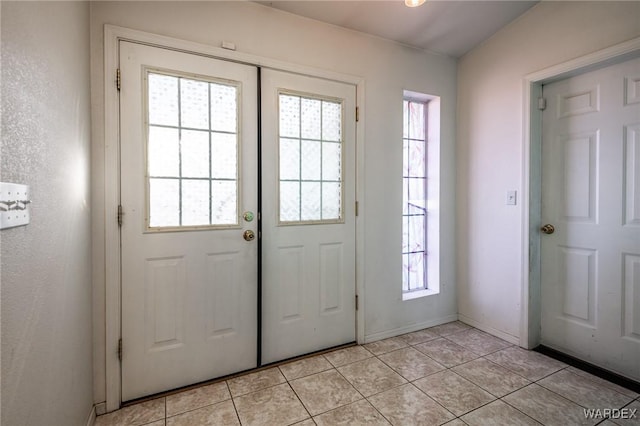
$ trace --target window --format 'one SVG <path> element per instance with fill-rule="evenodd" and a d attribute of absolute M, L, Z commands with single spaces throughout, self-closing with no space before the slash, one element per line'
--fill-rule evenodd
<path fill-rule="evenodd" d="M 236 83 L 225 81 L 209 81 L 152 71 L 147 71 L 147 98 L 148 118 L 146 159 L 147 163 L 147 230 L 158 230 L 190 227 L 195 228 L 221 226 L 233 226 L 238 224 L 238 94 L 239 88 Z"/>
<path fill-rule="evenodd" d="M 281 224 L 341 222 L 342 218 L 342 141 L 343 109 L 341 100 L 330 99 L 290 93 L 279 93 L 279 220 Z"/>
<path fill-rule="evenodd" d="M 403 160 L 402 175 L 402 291 L 404 300 L 439 293 L 439 258 L 438 254 L 439 234 L 439 214 L 438 210 L 439 188 L 439 98 L 418 93 L 405 91 L 403 105 L 403 135 L 402 156 Z"/>

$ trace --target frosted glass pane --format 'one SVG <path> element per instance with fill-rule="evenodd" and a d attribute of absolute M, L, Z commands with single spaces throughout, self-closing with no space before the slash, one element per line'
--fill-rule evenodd
<path fill-rule="evenodd" d="M 405 253 L 409 251 L 409 221 L 407 216 L 403 216 L 402 219 L 402 252 Z"/>
<path fill-rule="evenodd" d="M 302 148 L 302 153 L 301 158 L 302 162 L 301 166 L 302 180 L 321 180 L 321 142 L 304 140 L 301 142 Z"/>
<path fill-rule="evenodd" d="M 402 267 L 403 287 L 403 291 L 408 291 L 409 289 L 409 256 L 408 254 L 404 254 L 403 256 L 402 254 Z"/>
<path fill-rule="evenodd" d="M 420 200 L 421 201 L 415 200 L 410 200 L 408 204 L 408 209 L 407 214 L 412 215 L 423 215 L 425 212 L 425 205 L 424 201 Z"/>
<path fill-rule="evenodd" d="M 236 181 L 212 181 L 212 225 L 220 225 L 237 224 L 238 219 L 237 208 L 237 188 Z"/>
<path fill-rule="evenodd" d="M 409 290 L 413 290 L 417 289 L 424 288 L 424 256 L 421 252 L 416 254 L 409 254 L 408 274 L 409 282 Z"/>
<path fill-rule="evenodd" d="M 149 73 L 148 76 L 148 93 L 149 123 L 154 124 L 174 126 L 178 126 L 178 78 L 175 77 Z"/>
<path fill-rule="evenodd" d="M 328 220 L 341 219 L 342 149 L 341 145 L 342 119 L 342 104 L 337 102 L 306 98 L 293 95 L 279 94 L 280 143 L 279 151 L 280 193 L 280 220 L 286 222 Z"/>
<path fill-rule="evenodd" d="M 405 139 L 403 141 L 403 154 L 402 152 L 403 165 L 402 176 L 404 177 L 408 177 L 409 175 L 409 141 Z"/>
<path fill-rule="evenodd" d="M 408 206 L 409 201 L 408 194 L 408 179 L 404 178 L 406 179 L 403 179 L 403 193 L 402 191 L 403 199 L 403 214 L 408 214 L 409 207 Z"/>
<path fill-rule="evenodd" d="M 337 143 L 323 143 L 322 162 L 322 176 L 324 181 L 341 181 L 341 144 Z"/>
<path fill-rule="evenodd" d="M 318 182 L 302 182 L 302 189 L 301 194 L 302 198 L 301 215 L 301 220 L 321 220 L 321 184 Z"/>
<path fill-rule="evenodd" d="M 180 99 L 181 107 L 180 111 L 181 127 L 195 128 L 200 129 L 209 129 L 209 83 L 182 78 L 180 82 L 180 90 L 181 94 Z"/>
<path fill-rule="evenodd" d="M 409 143 L 409 165 L 408 176 L 415 177 L 425 177 L 425 142 L 419 141 L 415 141 L 411 140 Z"/>
<path fill-rule="evenodd" d="M 149 182 L 149 227 L 156 227 L 179 226 L 179 180 L 175 179 L 155 179 L 151 178 Z"/>
<path fill-rule="evenodd" d="M 342 121 L 342 107 L 340 103 L 324 101 L 322 101 L 322 139 L 326 141 L 341 141 Z"/>
<path fill-rule="evenodd" d="M 425 123 L 424 108 L 424 104 L 411 102 L 409 104 L 409 137 L 413 139 L 418 139 L 425 140 L 425 131 L 424 127 Z"/>
<path fill-rule="evenodd" d="M 179 134 L 177 129 L 163 128 L 161 127 L 149 126 L 149 137 L 147 154 L 148 156 L 148 171 L 150 176 L 179 177 Z"/>
<path fill-rule="evenodd" d="M 301 134 L 302 138 L 313 139 L 317 140 L 321 138 L 321 101 L 316 99 L 311 99 L 301 98 Z"/>
<path fill-rule="evenodd" d="M 300 137 L 300 98 L 296 96 L 284 95 L 280 94 L 279 97 L 280 137 L 293 137 L 295 138 Z"/>
<path fill-rule="evenodd" d="M 341 183 L 322 182 L 322 219 L 340 219 L 341 209 Z"/>
<path fill-rule="evenodd" d="M 211 174 L 213 178 L 228 179 L 237 179 L 237 134 L 211 133 L 212 141 L 212 145 Z"/>
<path fill-rule="evenodd" d="M 425 190 L 425 179 L 411 178 L 408 181 L 409 188 L 408 189 L 409 192 L 408 195 L 409 202 L 420 206 L 421 204 L 424 208 Z"/>
<path fill-rule="evenodd" d="M 237 88 L 232 86 L 210 83 L 211 93 L 211 130 L 228 132 L 237 133 Z"/>
<path fill-rule="evenodd" d="M 409 109 L 408 105 L 408 101 L 404 100 L 406 101 L 403 101 L 403 138 L 408 138 L 409 136 L 409 132 L 408 117 L 409 119 L 408 113 Z"/>
<path fill-rule="evenodd" d="M 409 235 L 408 239 L 409 239 L 408 251 L 410 252 L 425 251 L 425 246 L 424 242 L 425 238 L 425 231 L 424 227 L 425 223 L 424 216 L 420 215 L 421 216 L 408 216 Z"/>
<path fill-rule="evenodd" d="M 300 177 L 300 142 L 296 139 L 290 139 L 280 138 L 280 180 L 298 180 Z"/>
<path fill-rule="evenodd" d="M 181 135 L 181 155 L 182 177 L 209 177 L 209 131 L 200 131 L 182 130 Z"/>
<path fill-rule="evenodd" d="M 209 180 L 182 180 L 182 226 L 209 225 Z"/>
<path fill-rule="evenodd" d="M 300 221 L 300 184 L 297 182 L 280 182 L 280 221 L 286 222 L 289 221 Z"/>

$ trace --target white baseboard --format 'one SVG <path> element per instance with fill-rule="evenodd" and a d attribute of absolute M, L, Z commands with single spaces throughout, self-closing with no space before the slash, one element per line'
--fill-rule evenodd
<path fill-rule="evenodd" d="M 95 406 L 96 416 L 99 416 L 107 413 L 107 411 L 106 402 L 96 403 Z"/>
<path fill-rule="evenodd" d="M 374 333 L 364 336 L 364 343 L 368 343 L 408 333 L 439 325 L 458 320 L 458 314 L 453 314 L 447 316 L 412 325 Z"/>
<path fill-rule="evenodd" d="M 477 321 L 463 315 L 459 313 L 458 317 L 459 321 L 499 338 L 500 338 L 512 344 L 519 345 L 520 341 L 519 336 L 514 336 L 481 323 Z"/>
<path fill-rule="evenodd" d="M 96 407 L 94 406 L 92 406 L 89 414 L 87 419 L 86 426 L 92 426 L 95 424 L 96 418 Z"/>

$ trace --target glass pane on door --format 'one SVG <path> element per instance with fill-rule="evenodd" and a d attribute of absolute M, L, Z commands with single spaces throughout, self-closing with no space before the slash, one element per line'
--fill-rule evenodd
<path fill-rule="evenodd" d="M 339 222 L 343 220 L 342 205 L 343 190 L 342 165 L 343 104 L 341 100 L 297 94 L 286 92 L 278 95 L 279 110 L 279 223 L 284 224 L 319 222 Z"/>
<path fill-rule="evenodd" d="M 169 228 L 209 227 L 238 225 L 238 173 L 239 139 L 238 127 L 239 83 L 235 82 L 206 80 L 148 70 L 147 75 L 147 172 L 147 230 L 161 230 Z"/>

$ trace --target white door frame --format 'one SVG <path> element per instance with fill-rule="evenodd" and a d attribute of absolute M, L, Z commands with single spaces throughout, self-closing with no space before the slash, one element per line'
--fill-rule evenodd
<path fill-rule="evenodd" d="M 618 63 L 640 56 L 640 37 L 638 37 L 560 64 L 526 75 L 524 79 L 523 104 L 524 117 L 523 122 L 523 192 L 522 249 L 521 320 L 519 345 L 530 350 L 541 343 L 541 292 L 540 235 L 539 228 L 541 224 L 541 184 L 542 168 L 541 159 L 542 137 L 542 112 L 538 108 L 538 99 L 542 94 L 543 84 L 581 74 L 590 70 Z"/>
<path fill-rule="evenodd" d="M 120 231 L 115 219 L 120 198 L 119 139 L 119 97 L 115 82 L 119 59 L 119 41 L 124 40 L 237 62 L 352 84 L 356 87 L 356 105 L 364 105 L 365 82 L 361 77 L 289 63 L 203 44 L 111 25 L 104 25 L 104 118 L 105 222 L 105 322 L 106 326 L 105 349 L 106 391 L 106 412 L 119 409 L 121 402 L 121 371 L 117 351 L 118 344 L 121 334 L 121 296 Z M 356 339 L 360 344 L 364 335 L 365 303 L 363 274 L 364 258 L 364 218 L 360 215 L 356 220 L 356 293 L 360 302 L 356 315 Z M 360 203 L 360 211 L 364 211 L 364 133 L 365 113 L 363 109 L 356 124 L 356 198 Z"/>

